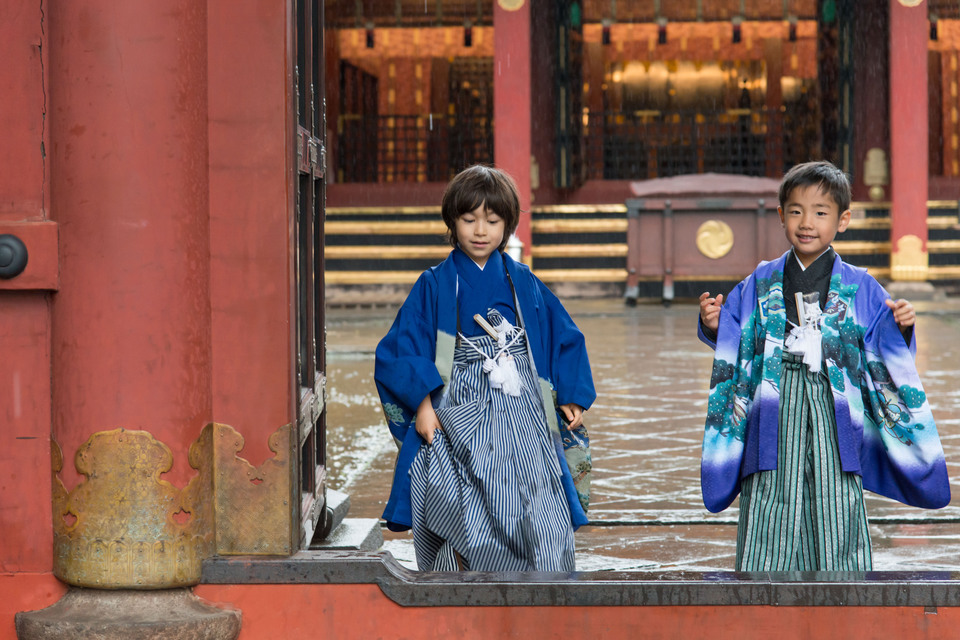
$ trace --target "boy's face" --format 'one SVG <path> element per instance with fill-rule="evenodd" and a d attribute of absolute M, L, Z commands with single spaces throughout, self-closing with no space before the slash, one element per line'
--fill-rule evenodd
<path fill-rule="evenodd" d="M 498 249 L 503 239 L 505 225 L 503 219 L 494 212 L 485 208 L 484 202 L 474 210 L 463 214 L 456 221 L 456 235 L 460 248 L 480 266 L 484 266 L 487 259 L 492 253 Z"/>
<path fill-rule="evenodd" d="M 832 243 L 837 233 L 845 231 L 850 221 L 851 215 L 850 210 L 839 212 L 839 206 L 830 194 L 822 191 L 819 185 L 811 185 L 804 187 L 797 187 L 790 193 L 783 207 L 778 207 L 778 212 L 787 238 L 804 267 L 809 267 Z"/>

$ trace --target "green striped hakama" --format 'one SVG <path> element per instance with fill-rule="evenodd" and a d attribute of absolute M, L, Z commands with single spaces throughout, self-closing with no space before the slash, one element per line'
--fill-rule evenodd
<path fill-rule="evenodd" d="M 753 473 L 741 481 L 736 562 L 736 569 L 743 571 L 866 571 L 872 568 L 871 544 L 860 476 L 842 471 L 838 446 L 834 405 L 829 382 L 824 372 L 812 374 L 798 356 L 784 353 L 780 387 L 777 469 Z"/>

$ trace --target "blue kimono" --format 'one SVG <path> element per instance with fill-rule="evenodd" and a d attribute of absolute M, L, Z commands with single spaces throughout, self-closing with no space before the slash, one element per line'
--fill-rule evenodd
<path fill-rule="evenodd" d="M 823 355 L 833 397 L 842 470 L 861 475 L 864 488 L 913 506 L 937 509 L 950 503 L 950 490 L 941 442 L 914 363 L 915 340 L 907 346 L 885 302 L 890 296 L 866 270 L 846 264 L 836 256 L 831 275 L 829 292 L 823 311 Z M 711 381 L 701 461 L 701 485 L 705 506 L 713 513 L 727 508 L 740 492 L 740 480 L 755 472 L 776 469 L 778 444 L 779 388 L 786 319 L 783 291 L 783 271 L 789 251 L 775 261 L 763 263 L 731 292 L 723 305 L 715 343 L 699 330 L 700 339 L 716 350 Z"/>
<path fill-rule="evenodd" d="M 460 330 L 467 335 L 475 335 L 474 311 L 486 316 L 485 309 L 473 309 L 478 300 L 489 300 L 509 321 L 514 322 L 513 297 L 506 273 L 512 280 L 540 384 L 546 419 L 552 432 L 559 433 L 555 404 L 576 403 L 586 410 L 596 398 L 584 337 L 554 294 L 524 265 L 497 251 L 488 258 L 481 281 L 471 282 L 472 277 L 458 278 L 457 261 L 471 260 L 457 248 L 442 263 L 424 272 L 418 279 L 400 310 L 391 328 L 376 349 L 375 379 L 388 426 L 400 448 L 390 495 L 383 517 L 391 531 L 402 531 L 412 527 L 409 469 L 423 441 L 414 427 L 416 411 L 422 400 L 430 393 L 436 407 L 452 372 L 455 341 L 458 330 L 458 293 L 460 300 Z M 564 431 L 564 442 L 556 447 L 563 485 L 574 528 L 586 524 L 587 520 L 564 450 L 564 445 L 570 445 L 571 433 Z M 485 295 L 470 295 L 473 285 Z"/>

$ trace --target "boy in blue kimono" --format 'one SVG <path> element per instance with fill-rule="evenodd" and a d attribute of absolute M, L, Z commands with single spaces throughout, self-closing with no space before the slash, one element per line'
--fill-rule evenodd
<path fill-rule="evenodd" d="M 698 337 L 716 351 L 711 381 L 701 463 L 701 484 L 705 506 L 714 513 L 727 508 L 740 493 L 736 569 L 754 571 L 789 570 L 871 570 L 872 558 L 863 488 L 914 506 L 939 509 L 951 500 L 941 443 L 915 366 L 914 309 L 905 299 L 894 302 L 880 284 L 863 269 L 844 263 L 830 245 L 849 224 L 851 189 L 845 174 L 828 162 L 812 162 L 793 167 L 780 183 L 778 212 L 791 249 L 777 260 L 762 263 L 726 297 L 701 294 Z"/>
<path fill-rule="evenodd" d="M 587 484 L 590 461 L 582 415 L 596 398 L 584 338 L 559 301 L 529 269 L 504 253 L 506 242 L 519 223 L 519 194 L 512 179 L 501 170 L 475 165 L 458 174 L 446 188 L 440 209 L 453 250 L 446 260 L 421 274 L 376 352 L 375 379 L 388 425 L 400 447 L 391 494 L 383 516 L 392 531 L 412 528 L 418 567 L 422 570 L 529 570 L 574 571 L 573 529 L 586 523 Z"/>

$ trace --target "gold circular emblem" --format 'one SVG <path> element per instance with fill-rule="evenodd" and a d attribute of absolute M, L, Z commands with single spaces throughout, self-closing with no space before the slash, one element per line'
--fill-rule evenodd
<path fill-rule="evenodd" d="M 899 0 L 900 4 L 906 7 L 915 7 L 920 5 L 924 0 Z"/>
<path fill-rule="evenodd" d="M 507 11 L 515 11 L 521 8 L 524 4 L 525 0 L 498 0 L 498 5 L 503 9 Z"/>
<path fill-rule="evenodd" d="M 723 257 L 733 248 L 734 238 L 731 227 L 725 222 L 718 220 L 708 220 L 701 224 L 697 231 L 696 238 L 696 245 L 699 251 L 705 256 L 712 259 L 718 259 Z"/>

